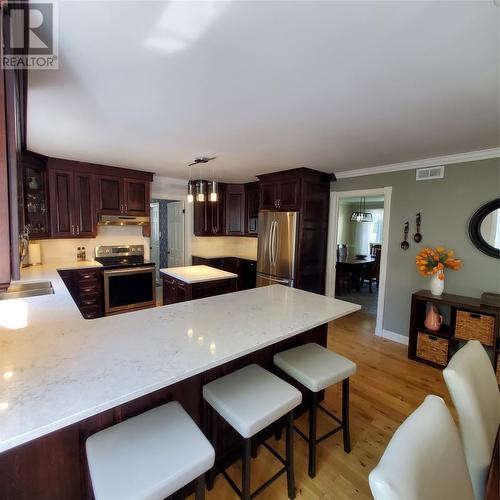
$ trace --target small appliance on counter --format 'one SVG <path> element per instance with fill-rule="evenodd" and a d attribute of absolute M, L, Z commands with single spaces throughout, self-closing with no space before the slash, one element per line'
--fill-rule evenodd
<path fill-rule="evenodd" d="M 294 287 L 296 254 L 296 248 L 298 217 L 298 212 L 261 211 L 259 214 L 258 225 L 257 277 L 256 282 L 256 287 L 278 284 Z"/>
<path fill-rule="evenodd" d="M 139 309 L 156 306 L 155 264 L 144 260 L 144 245 L 119 245 L 117 246 L 98 246 L 95 250 L 95 260 L 103 265 L 104 314 L 109 315 Z"/>

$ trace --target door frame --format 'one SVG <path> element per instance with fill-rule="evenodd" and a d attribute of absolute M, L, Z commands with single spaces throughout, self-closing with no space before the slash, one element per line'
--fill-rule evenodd
<path fill-rule="evenodd" d="M 152 194 L 151 199 L 158 199 L 172 201 L 182 201 L 184 210 L 184 266 L 188 266 L 191 265 L 192 257 L 191 242 L 191 238 L 193 234 L 193 203 L 187 203 L 186 196 L 177 194 L 159 193 L 156 192 Z"/>
<path fill-rule="evenodd" d="M 339 203 L 342 198 L 355 197 L 384 196 L 384 206 L 383 237 L 380 267 L 378 295 L 377 312 L 375 331 L 375 335 L 383 337 L 383 319 L 385 299 L 386 278 L 390 220 L 392 187 L 388 186 L 383 188 L 365 189 L 346 191 L 330 191 L 330 198 L 329 220 L 328 231 L 327 264 L 325 292 L 325 296 L 335 297 L 336 273 L 335 265 L 336 261 L 337 235 L 338 223 Z"/>

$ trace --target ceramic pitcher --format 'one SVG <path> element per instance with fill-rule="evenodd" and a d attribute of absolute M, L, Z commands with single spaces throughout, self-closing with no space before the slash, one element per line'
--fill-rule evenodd
<path fill-rule="evenodd" d="M 426 318 L 424 322 L 424 325 L 428 330 L 437 331 L 439 330 L 443 321 L 443 317 L 439 313 L 439 312 L 435 305 L 431 305 L 427 313 Z"/>

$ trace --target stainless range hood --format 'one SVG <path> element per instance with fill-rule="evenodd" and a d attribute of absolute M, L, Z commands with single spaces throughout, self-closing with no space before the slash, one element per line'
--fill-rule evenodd
<path fill-rule="evenodd" d="M 135 225 L 142 226 L 146 225 L 150 223 L 150 217 L 142 217 L 119 215 L 100 215 L 98 221 L 98 225 L 111 225 L 118 226 Z"/>

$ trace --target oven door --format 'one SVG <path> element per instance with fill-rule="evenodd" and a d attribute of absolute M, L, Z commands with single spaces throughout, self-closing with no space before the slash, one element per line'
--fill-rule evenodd
<path fill-rule="evenodd" d="M 155 267 L 142 267 L 107 270 L 103 271 L 104 281 L 104 293 L 105 315 L 110 315 L 122 312 L 156 306 Z"/>

